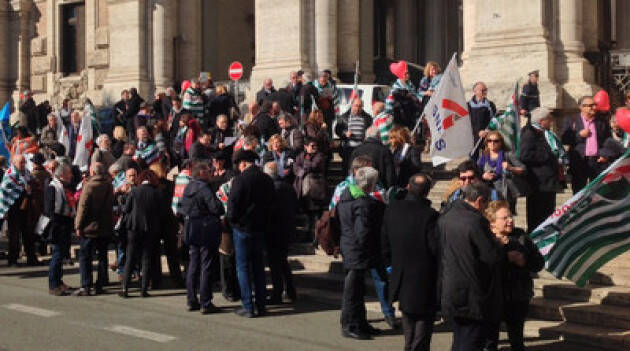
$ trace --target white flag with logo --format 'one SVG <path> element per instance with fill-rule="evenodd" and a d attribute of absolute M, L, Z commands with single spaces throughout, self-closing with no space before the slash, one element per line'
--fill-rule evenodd
<path fill-rule="evenodd" d="M 423 112 L 430 128 L 431 136 L 430 153 L 434 167 L 459 157 L 467 156 L 473 146 L 472 129 L 466 101 L 456 61 L 456 54 L 454 54 L 450 62 L 446 68 L 437 89 L 425 107 Z"/>
<path fill-rule="evenodd" d="M 93 134 L 92 127 L 91 118 L 90 114 L 84 112 L 83 115 L 76 142 L 76 148 L 74 160 L 73 165 L 79 166 L 80 170 L 84 172 L 88 170 L 88 167 L 90 159 L 93 143 Z"/>

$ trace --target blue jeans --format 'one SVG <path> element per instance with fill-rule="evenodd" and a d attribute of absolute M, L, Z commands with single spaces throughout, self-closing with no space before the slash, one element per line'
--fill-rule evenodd
<path fill-rule="evenodd" d="M 93 283 L 93 252 L 95 248 L 97 252 L 98 266 L 96 286 L 97 288 L 101 288 L 108 283 L 107 260 L 107 248 L 108 242 L 106 238 L 88 238 L 82 237 L 80 240 L 79 265 L 81 281 L 81 287 L 87 289 L 91 288 Z"/>
<path fill-rule="evenodd" d="M 394 309 L 392 305 L 389 301 L 388 294 L 388 282 L 385 270 L 378 268 L 372 268 L 369 270 L 373 280 L 375 288 L 381 307 L 382 312 L 384 316 L 389 317 L 394 317 Z"/>
<path fill-rule="evenodd" d="M 253 312 L 252 292 L 252 288 L 250 284 L 251 278 L 251 273 L 253 273 L 253 279 L 256 299 L 255 303 L 259 311 L 263 311 L 265 307 L 266 289 L 266 281 L 264 269 L 263 251 L 264 249 L 264 237 L 263 233 L 246 233 L 233 228 L 234 245 L 236 260 L 237 275 L 240 287 L 242 304 L 244 309 L 249 312 Z M 252 271 L 250 272 L 250 264 Z"/>
<path fill-rule="evenodd" d="M 63 244 L 51 243 L 52 255 L 50 260 L 49 271 L 49 289 L 56 289 L 61 285 L 63 276 L 63 260 L 65 256 L 68 249 L 67 245 Z"/>

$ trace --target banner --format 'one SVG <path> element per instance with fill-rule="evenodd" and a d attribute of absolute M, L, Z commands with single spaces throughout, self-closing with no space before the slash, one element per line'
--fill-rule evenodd
<path fill-rule="evenodd" d="M 590 277 L 602 266 L 614 258 L 630 249 L 630 178 L 630 149 L 583 189 L 561 206 L 544 222 L 530 234 L 532 239 L 545 259 L 545 268 L 557 278 L 565 277 L 573 281 L 579 286 L 584 286 Z"/>
<path fill-rule="evenodd" d="M 489 123 L 487 129 L 499 131 L 503 135 L 505 142 L 505 146 L 514 152 L 514 154 L 518 157 L 519 153 L 520 121 L 518 101 L 519 94 L 519 86 L 518 81 L 515 84 L 513 93 L 508 104 L 505 112 L 500 116 L 493 117 Z"/>
<path fill-rule="evenodd" d="M 459 157 L 467 156 L 473 147 L 472 129 L 466 102 L 456 61 L 456 54 L 454 54 L 442 77 L 438 88 L 425 107 L 423 113 L 431 130 L 431 140 L 430 153 L 434 167 Z"/>
<path fill-rule="evenodd" d="M 88 171 L 88 169 L 93 143 L 93 137 L 92 122 L 90 114 L 84 111 L 76 142 L 76 149 L 73 164 L 78 166 L 82 172 Z"/>

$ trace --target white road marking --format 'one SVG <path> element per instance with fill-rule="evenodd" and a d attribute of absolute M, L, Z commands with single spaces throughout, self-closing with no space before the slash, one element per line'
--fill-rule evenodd
<path fill-rule="evenodd" d="M 173 336 L 142 330 L 122 325 L 115 325 L 110 327 L 106 327 L 105 330 L 117 333 L 149 340 L 161 343 L 164 343 L 176 340 L 177 338 Z"/>
<path fill-rule="evenodd" d="M 20 304 L 8 304 L 3 306 L 8 309 L 31 314 L 47 318 L 55 316 L 60 314 L 60 312 L 29 306 Z"/>

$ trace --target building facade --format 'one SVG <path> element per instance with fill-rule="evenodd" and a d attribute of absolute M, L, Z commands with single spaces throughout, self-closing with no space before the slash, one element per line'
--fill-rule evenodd
<path fill-rule="evenodd" d="M 97 105 L 113 104 L 123 88 L 137 87 L 142 96 L 149 98 L 156 92 L 207 71 L 215 81 L 227 80 L 228 63 L 238 60 L 243 64 L 250 95 L 259 89 L 264 78 L 271 77 L 278 87 L 288 79 L 288 72 L 301 69 L 314 74 L 328 68 L 342 81 L 350 83 L 358 61 L 362 83 L 390 84 L 394 78 L 388 71 L 389 63 L 402 59 L 420 65 L 431 59 L 444 66 L 457 51 L 465 87 L 479 80 L 487 82 L 491 98 L 500 106 L 504 105 L 516 80 L 524 82 L 529 71 L 539 70 L 542 103 L 553 109 L 572 110 L 580 96 L 594 93 L 602 86 L 612 88 L 625 74 L 612 75 L 613 68 L 623 68 L 630 48 L 630 2 L 617 0 L 0 0 L 0 101 L 16 100 L 22 90 L 31 89 L 38 101 L 49 99 L 52 105 L 59 105 L 64 98 L 79 100 L 88 97 Z"/>

